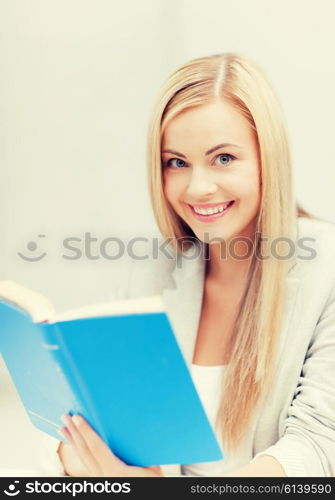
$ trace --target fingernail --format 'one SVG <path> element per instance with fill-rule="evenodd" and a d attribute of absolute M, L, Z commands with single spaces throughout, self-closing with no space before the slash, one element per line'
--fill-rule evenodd
<path fill-rule="evenodd" d="M 80 425 L 80 424 L 82 421 L 81 417 L 77 414 L 73 416 L 72 415 L 72 419 L 75 425 Z"/>
<path fill-rule="evenodd" d="M 64 422 L 66 425 L 68 422 L 68 418 L 69 418 L 67 414 L 62 414 L 60 418 L 62 422 Z"/>
<path fill-rule="evenodd" d="M 62 429 L 63 428 L 58 428 L 60 429 L 57 429 L 58 434 L 59 434 L 64 438 L 65 438 L 65 434 Z"/>

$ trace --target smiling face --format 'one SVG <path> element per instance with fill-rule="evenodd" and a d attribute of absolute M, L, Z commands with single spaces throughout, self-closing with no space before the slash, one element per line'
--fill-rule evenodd
<path fill-rule="evenodd" d="M 235 236 L 254 237 L 256 219 L 260 204 L 260 162 L 256 135 L 246 118 L 229 103 L 221 99 L 205 105 L 191 108 L 180 113 L 168 123 L 163 135 L 161 148 L 164 186 L 164 194 L 174 210 L 186 223 L 202 242 L 218 238 L 228 241 Z M 217 207 L 208 210 L 213 205 Z"/>

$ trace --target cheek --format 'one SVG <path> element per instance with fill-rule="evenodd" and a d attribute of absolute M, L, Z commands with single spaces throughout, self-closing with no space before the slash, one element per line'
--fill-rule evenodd
<path fill-rule="evenodd" d="M 173 186 L 171 186 L 171 184 L 170 180 L 166 177 L 164 177 L 163 188 L 164 195 L 167 200 L 171 203 L 172 202 L 173 194 Z"/>
<path fill-rule="evenodd" d="M 251 200 L 255 201 L 259 199 L 261 194 L 261 187 L 259 171 L 255 168 L 241 181 L 240 186 L 241 197 L 242 196 Z"/>
<path fill-rule="evenodd" d="M 257 200 L 260 200 L 261 196 L 261 188 L 262 190 L 261 178 L 259 170 L 257 170 L 256 174 L 255 172 L 254 184 L 253 182 L 254 195 Z"/>
<path fill-rule="evenodd" d="M 163 176 L 163 188 L 164 194 L 166 198 L 170 203 L 177 199 L 178 198 L 178 194 L 180 190 L 180 187 L 178 183 L 173 177 L 173 176 L 172 176 L 167 175 Z"/>

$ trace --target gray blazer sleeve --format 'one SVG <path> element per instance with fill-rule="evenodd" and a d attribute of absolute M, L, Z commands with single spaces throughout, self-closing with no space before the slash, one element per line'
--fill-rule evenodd
<path fill-rule="evenodd" d="M 262 455 L 271 455 L 279 461 L 289 477 L 306 476 L 313 477 L 335 477 L 335 337 L 335 286 L 318 321 L 309 346 L 294 397 L 286 418 L 284 434 L 278 442 L 255 456 L 253 460 Z"/>

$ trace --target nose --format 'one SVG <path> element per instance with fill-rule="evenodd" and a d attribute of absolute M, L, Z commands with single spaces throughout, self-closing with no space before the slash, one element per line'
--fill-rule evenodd
<path fill-rule="evenodd" d="M 214 179 L 208 169 L 199 167 L 200 168 L 192 168 L 192 170 L 188 185 L 186 191 L 188 198 L 194 200 L 198 200 L 214 194 L 218 191 L 218 187 Z"/>

